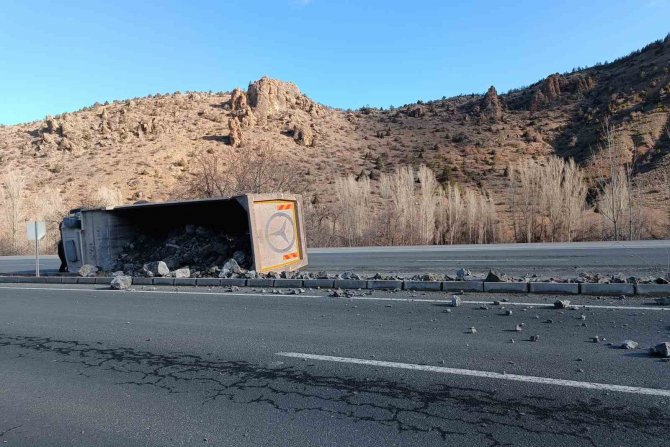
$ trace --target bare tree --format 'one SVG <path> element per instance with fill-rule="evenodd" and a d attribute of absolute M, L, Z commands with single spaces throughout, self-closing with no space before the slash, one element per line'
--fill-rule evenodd
<path fill-rule="evenodd" d="M 566 161 L 557 157 L 551 157 L 543 164 L 525 160 L 509 167 L 513 225 L 517 239 L 526 242 L 549 240 L 553 241 L 564 240 L 572 240 L 581 227 L 585 209 L 587 188 L 583 173 L 573 160 Z"/>
<path fill-rule="evenodd" d="M 354 246 L 361 245 L 368 234 L 371 220 L 370 203 L 370 182 L 368 178 L 364 177 L 357 181 L 353 175 L 347 176 L 349 177 L 336 179 L 335 188 L 335 195 L 338 206 L 339 218 L 340 225 L 339 230 L 344 241 L 349 246 Z"/>
<path fill-rule="evenodd" d="M 420 184 L 417 217 L 419 225 L 418 237 L 421 244 L 431 244 L 435 242 L 437 226 L 437 212 L 441 199 L 441 189 L 439 184 L 433 171 L 424 165 L 419 167 L 418 176 Z"/>
<path fill-rule="evenodd" d="M 392 174 L 382 174 L 380 178 L 380 189 L 382 197 L 387 203 L 384 221 L 387 233 L 387 238 L 391 244 L 406 245 L 414 243 L 416 239 L 416 226 L 417 210 L 415 193 L 414 188 L 414 170 L 410 167 L 400 167 Z"/>
<path fill-rule="evenodd" d="M 330 246 L 337 244 L 338 238 L 336 233 L 339 213 L 337 203 L 333 204 L 322 204 L 315 200 L 309 200 L 303 203 L 303 211 L 305 222 L 308 241 L 308 245 L 319 247 Z"/>
<path fill-rule="evenodd" d="M 513 217 L 516 223 L 515 225 L 519 230 L 519 234 L 522 242 L 532 242 L 537 232 L 536 224 L 538 217 L 540 190 L 536 168 L 536 164 L 529 160 L 523 160 L 510 168 L 510 182 L 516 186 L 512 189 L 512 193 L 515 194 L 513 201 L 515 205 L 513 209 Z"/>
<path fill-rule="evenodd" d="M 465 205 L 461 191 L 458 186 L 449 184 L 446 188 L 444 195 L 443 204 L 444 213 L 442 213 L 443 218 L 441 228 L 444 235 L 443 240 L 448 242 L 449 244 L 453 244 L 460 239 L 462 233 L 465 216 Z"/>
<path fill-rule="evenodd" d="M 626 218 L 626 210 L 629 210 L 629 237 L 632 237 L 633 228 L 632 213 L 633 203 L 630 186 L 632 171 L 625 165 L 625 150 L 616 139 L 615 129 L 609 120 L 605 119 L 602 128 L 602 143 L 597 154 L 593 158 L 594 165 L 598 171 L 598 177 L 597 182 L 601 191 L 600 197 L 598 201 L 598 211 L 612 227 L 612 238 L 619 241 L 622 236 L 622 225 Z"/>
<path fill-rule="evenodd" d="M 242 150 L 238 150 L 238 157 L 233 164 L 229 166 L 236 188 L 235 194 L 244 193 L 282 192 L 287 189 L 290 176 L 287 166 L 283 164 L 277 148 L 267 142 L 263 142 L 255 146 Z"/>
<path fill-rule="evenodd" d="M 196 161 L 197 166 L 188 187 L 186 195 L 190 197 L 220 197 L 246 193 L 282 192 L 288 189 L 290 175 L 288 167 L 283 163 L 277 149 L 268 142 L 263 142 L 255 146 L 234 149 L 201 156 Z"/>
<path fill-rule="evenodd" d="M 22 224 L 24 221 L 24 207 L 25 179 L 20 175 L 12 171 L 8 171 L 3 177 L 3 206 L 6 223 L 9 232 L 10 246 L 11 253 L 15 254 L 19 253 L 19 233 L 22 229 Z"/>
<path fill-rule="evenodd" d="M 563 183 L 562 187 L 564 204 L 563 209 L 564 215 L 566 240 L 570 242 L 573 241 L 576 232 L 582 228 L 583 217 L 586 205 L 587 188 L 583 172 L 576 164 L 572 158 L 564 166 Z"/>
<path fill-rule="evenodd" d="M 454 185 L 447 185 L 443 197 L 443 204 L 440 211 L 440 231 L 442 235 L 441 241 L 451 244 L 458 243 L 490 243 L 497 239 L 497 217 L 493 200 L 487 195 L 468 188 L 464 188 Z"/>
<path fill-rule="evenodd" d="M 606 220 L 612 224 L 612 237 L 618 241 L 621 237 L 621 223 L 625 216 L 626 209 L 629 208 L 630 191 L 628 189 L 628 183 L 626 179 L 625 168 L 621 167 L 613 172 L 612 176 L 603 187 L 598 202 L 598 209 L 600 213 Z"/>
<path fill-rule="evenodd" d="M 539 200 L 539 206 L 542 217 L 546 218 L 546 225 L 550 240 L 552 242 L 556 241 L 560 230 L 563 223 L 562 214 L 564 210 L 563 202 L 565 198 L 562 190 L 563 180 L 563 170 L 565 163 L 563 160 L 556 157 L 550 157 L 545 166 L 537 168 L 537 174 L 541 175 L 543 179 L 537 179 L 538 191 L 540 195 Z"/>
<path fill-rule="evenodd" d="M 47 226 L 47 233 L 44 240 L 41 243 L 45 250 L 55 253 L 60 235 L 56 230 L 65 215 L 67 211 L 63 196 L 60 191 L 52 187 L 46 187 L 33 197 L 31 208 L 34 216 L 37 220 L 41 220 L 45 222 Z"/>

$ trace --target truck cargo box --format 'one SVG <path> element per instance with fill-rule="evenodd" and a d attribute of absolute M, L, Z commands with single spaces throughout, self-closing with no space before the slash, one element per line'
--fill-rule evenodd
<path fill-rule="evenodd" d="M 150 203 L 119 206 L 103 209 L 87 209 L 75 210 L 62 220 L 61 233 L 69 272 L 76 272 L 84 264 L 90 264 L 108 272 L 119 267 L 119 262 L 128 246 L 141 237 L 156 237 L 177 232 L 185 228 L 201 227 L 243 242 L 249 247 L 252 268 L 259 272 L 280 271 L 291 271 L 307 265 L 306 243 L 302 215 L 302 204 L 300 195 L 282 194 L 246 194 L 234 197 Z"/>

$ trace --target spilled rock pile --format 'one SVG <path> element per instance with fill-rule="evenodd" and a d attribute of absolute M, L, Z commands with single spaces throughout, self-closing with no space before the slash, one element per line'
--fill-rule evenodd
<path fill-rule="evenodd" d="M 216 229 L 202 226 L 187 225 L 181 229 L 162 236 L 151 237 L 144 235 L 138 237 L 127 245 L 117 260 L 116 269 L 134 276 L 147 276 L 202 277 L 215 277 L 224 272 L 237 275 L 245 273 L 252 267 L 253 260 L 251 254 L 250 239 L 248 235 L 229 236 Z"/>

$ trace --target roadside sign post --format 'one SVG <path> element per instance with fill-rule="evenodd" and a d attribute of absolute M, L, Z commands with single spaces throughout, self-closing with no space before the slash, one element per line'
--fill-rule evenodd
<path fill-rule="evenodd" d="M 35 276 L 38 277 L 40 276 L 39 258 L 39 241 L 46 236 L 46 225 L 44 221 L 28 221 L 26 227 L 28 240 L 30 241 L 35 240 Z"/>

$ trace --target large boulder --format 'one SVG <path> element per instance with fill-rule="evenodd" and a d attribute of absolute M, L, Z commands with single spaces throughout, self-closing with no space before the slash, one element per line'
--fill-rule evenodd
<path fill-rule="evenodd" d="M 162 261 L 155 261 L 143 265 L 142 269 L 146 276 L 167 276 L 171 273 L 166 263 Z"/>
<path fill-rule="evenodd" d="M 95 275 L 98 270 L 95 266 L 89 264 L 85 264 L 80 267 L 80 268 L 78 272 L 79 276 L 84 277 L 96 276 Z"/>
<path fill-rule="evenodd" d="M 470 270 L 463 268 L 461 268 L 456 271 L 456 277 L 460 280 L 462 280 L 466 278 L 472 276 L 472 274 Z"/>
<path fill-rule="evenodd" d="M 131 287 L 132 283 L 132 277 L 124 275 L 116 276 L 112 279 L 110 284 L 111 288 L 115 290 L 125 290 Z"/>
<path fill-rule="evenodd" d="M 233 258 L 226 261 L 222 267 L 220 272 L 219 277 L 228 277 L 234 274 L 238 275 L 245 273 L 245 270 L 239 266 L 238 262 Z"/>
<path fill-rule="evenodd" d="M 495 270 L 490 270 L 486 278 L 485 279 L 486 282 L 506 282 L 508 279 L 506 275 L 502 273 Z"/>
<path fill-rule="evenodd" d="M 174 277 L 177 278 L 189 278 L 191 274 L 190 269 L 187 267 L 183 268 L 182 268 L 175 270 L 174 271 Z"/>

